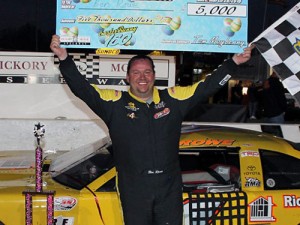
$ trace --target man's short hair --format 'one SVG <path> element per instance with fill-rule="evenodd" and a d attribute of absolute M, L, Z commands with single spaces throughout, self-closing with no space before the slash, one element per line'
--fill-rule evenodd
<path fill-rule="evenodd" d="M 128 74 L 130 70 L 132 65 L 135 61 L 143 59 L 144 60 L 148 60 L 150 62 L 153 72 L 155 72 L 155 66 L 153 60 L 150 56 L 146 55 L 137 55 L 133 57 L 129 60 L 127 67 L 127 72 Z"/>

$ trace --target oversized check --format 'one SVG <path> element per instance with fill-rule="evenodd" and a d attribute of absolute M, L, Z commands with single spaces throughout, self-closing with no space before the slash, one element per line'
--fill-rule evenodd
<path fill-rule="evenodd" d="M 248 14 L 248 0 L 57 0 L 56 32 L 60 35 L 63 46 L 70 48 L 90 48 L 94 49 L 105 48 L 112 49 L 145 50 L 180 51 L 211 52 L 226 52 L 230 53 L 241 52 L 243 48 L 247 46 Z"/>

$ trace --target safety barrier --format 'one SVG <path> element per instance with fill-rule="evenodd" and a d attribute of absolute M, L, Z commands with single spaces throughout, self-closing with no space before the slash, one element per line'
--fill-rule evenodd
<path fill-rule="evenodd" d="M 35 141 L 32 135 L 32 127 L 38 122 L 44 124 L 47 129 L 47 138 L 42 142 L 44 151 L 68 151 L 94 142 L 108 135 L 108 130 L 102 120 L 66 120 L 62 119 L 52 120 L 37 120 L 27 119 L 23 120 L 9 119 L 0 119 L 0 151 L 9 151 L 16 150 L 20 151 L 25 150 L 31 150 L 35 148 Z M 300 124 L 270 124 L 248 123 L 207 123 L 197 122 L 196 124 L 206 125 L 221 126 L 234 127 L 271 133 L 276 134 L 288 140 L 295 142 L 300 142 Z M 194 122 L 185 122 L 189 124 Z"/>

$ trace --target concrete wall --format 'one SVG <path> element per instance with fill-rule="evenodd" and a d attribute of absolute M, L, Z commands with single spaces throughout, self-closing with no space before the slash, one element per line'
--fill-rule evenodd
<path fill-rule="evenodd" d="M 82 120 L 52 119 L 54 120 L 46 119 L 0 119 L 0 151 L 9 151 L 16 150 L 20 151 L 25 150 L 34 150 L 36 147 L 36 138 L 34 135 L 34 125 L 40 122 L 45 127 L 45 134 L 41 141 L 44 151 L 68 151 L 94 142 L 108 135 L 108 131 L 106 126 L 100 119 L 96 120 Z M 277 130 L 280 129 L 284 138 L 294 142 L 300 142 L 300 124 L 286 124 L 282 125 L 246 123 L 206 123 L 198 122 L 197 124 L 220 126 L 238 127 L 239 128 L 261 131 L 265 130 L 269 131 L 273 129 Z M 187 122 L 188 125 L 193 122 Z"/>
<path fill-rule="evenodd" d="M 35 119 L 37 120 L 29 119 L 0 119 L 0 151 L 9 151 L 16 150 L 20 151 L 24 150 L 35 150 L 37 143 L 34 134 L 34 125 L 40 122 L 43 126 L 44 124 L 45 132 L 44 136 L 41 140 L 41 145 L 44 151 L 67 151 L 96 141 L 108 135 L 107 129 L 102 120 L 51 120 Z"/>

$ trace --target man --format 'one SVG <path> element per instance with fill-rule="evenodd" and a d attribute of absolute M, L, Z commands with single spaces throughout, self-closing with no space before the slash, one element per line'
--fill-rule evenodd
<path fill-rule="evenodd" d="M 240 81 L 233 87 L 232 88 L 232 94 L 231 99 L 232 97 L 231 103 L 234 104 L 240 104 L 238 105 L 242 104 L 243 100 L 243 96 L 242 89 L 243 91 L 242 81 Z"/>
<path fill-rule="evenodd" d="M 127 225 L 181 225 L 183 217 L 182 192 L 182 182 L 178 154 L 181 125 L 183 119 L 190 109 L 200 102 L 205 101 L 225 84 L 230 78 L 229 73 L 234 71 L 236 64 L 241 64 L 250 59 L 251 49 L 246 47 L 244 53 L 235 55 L 204 81 L 188 87 L 176 87 L 160 90 L 154 87 L 155 75 L 155 67 L 151 58 L 143 55 L 136 56 L 129 60 L 126 78 L 130 86 L 129 91 L 103 90 L 94 85 L 90 85 L 78 71 L 73 61 L 68 55 L 66 49 L 60 47 L 59 36 L 54 34 L 50 47 L 60 60 L 60 70 L 73 93 L 84 101 L 108 126 L 113 145 L 113 153 L 118 174 L 118 185 L 125 223 Z"/>
<path fill-rule="evenodd" d="M 253 80 L 248 88 L 247 92 L 248 100 L 248 106 L 249 118 L 252 119 L 256 119 L 256 115 L 258 102 L 258 89 L 254 81 L 253 83 Z"/>
<path fill-rule="evenodd" d="M 266 123 L 276 123 L 280 124 L 285 122 L 285 114 L 287 107 L 287 101 L 285 95 L 285 90 L 283 85 L 280 81 L 276 73 L 274 71 L 267 80 L 264 81 L 263 91 L 262 93 L 263 106 L 264 114 Z"/>

